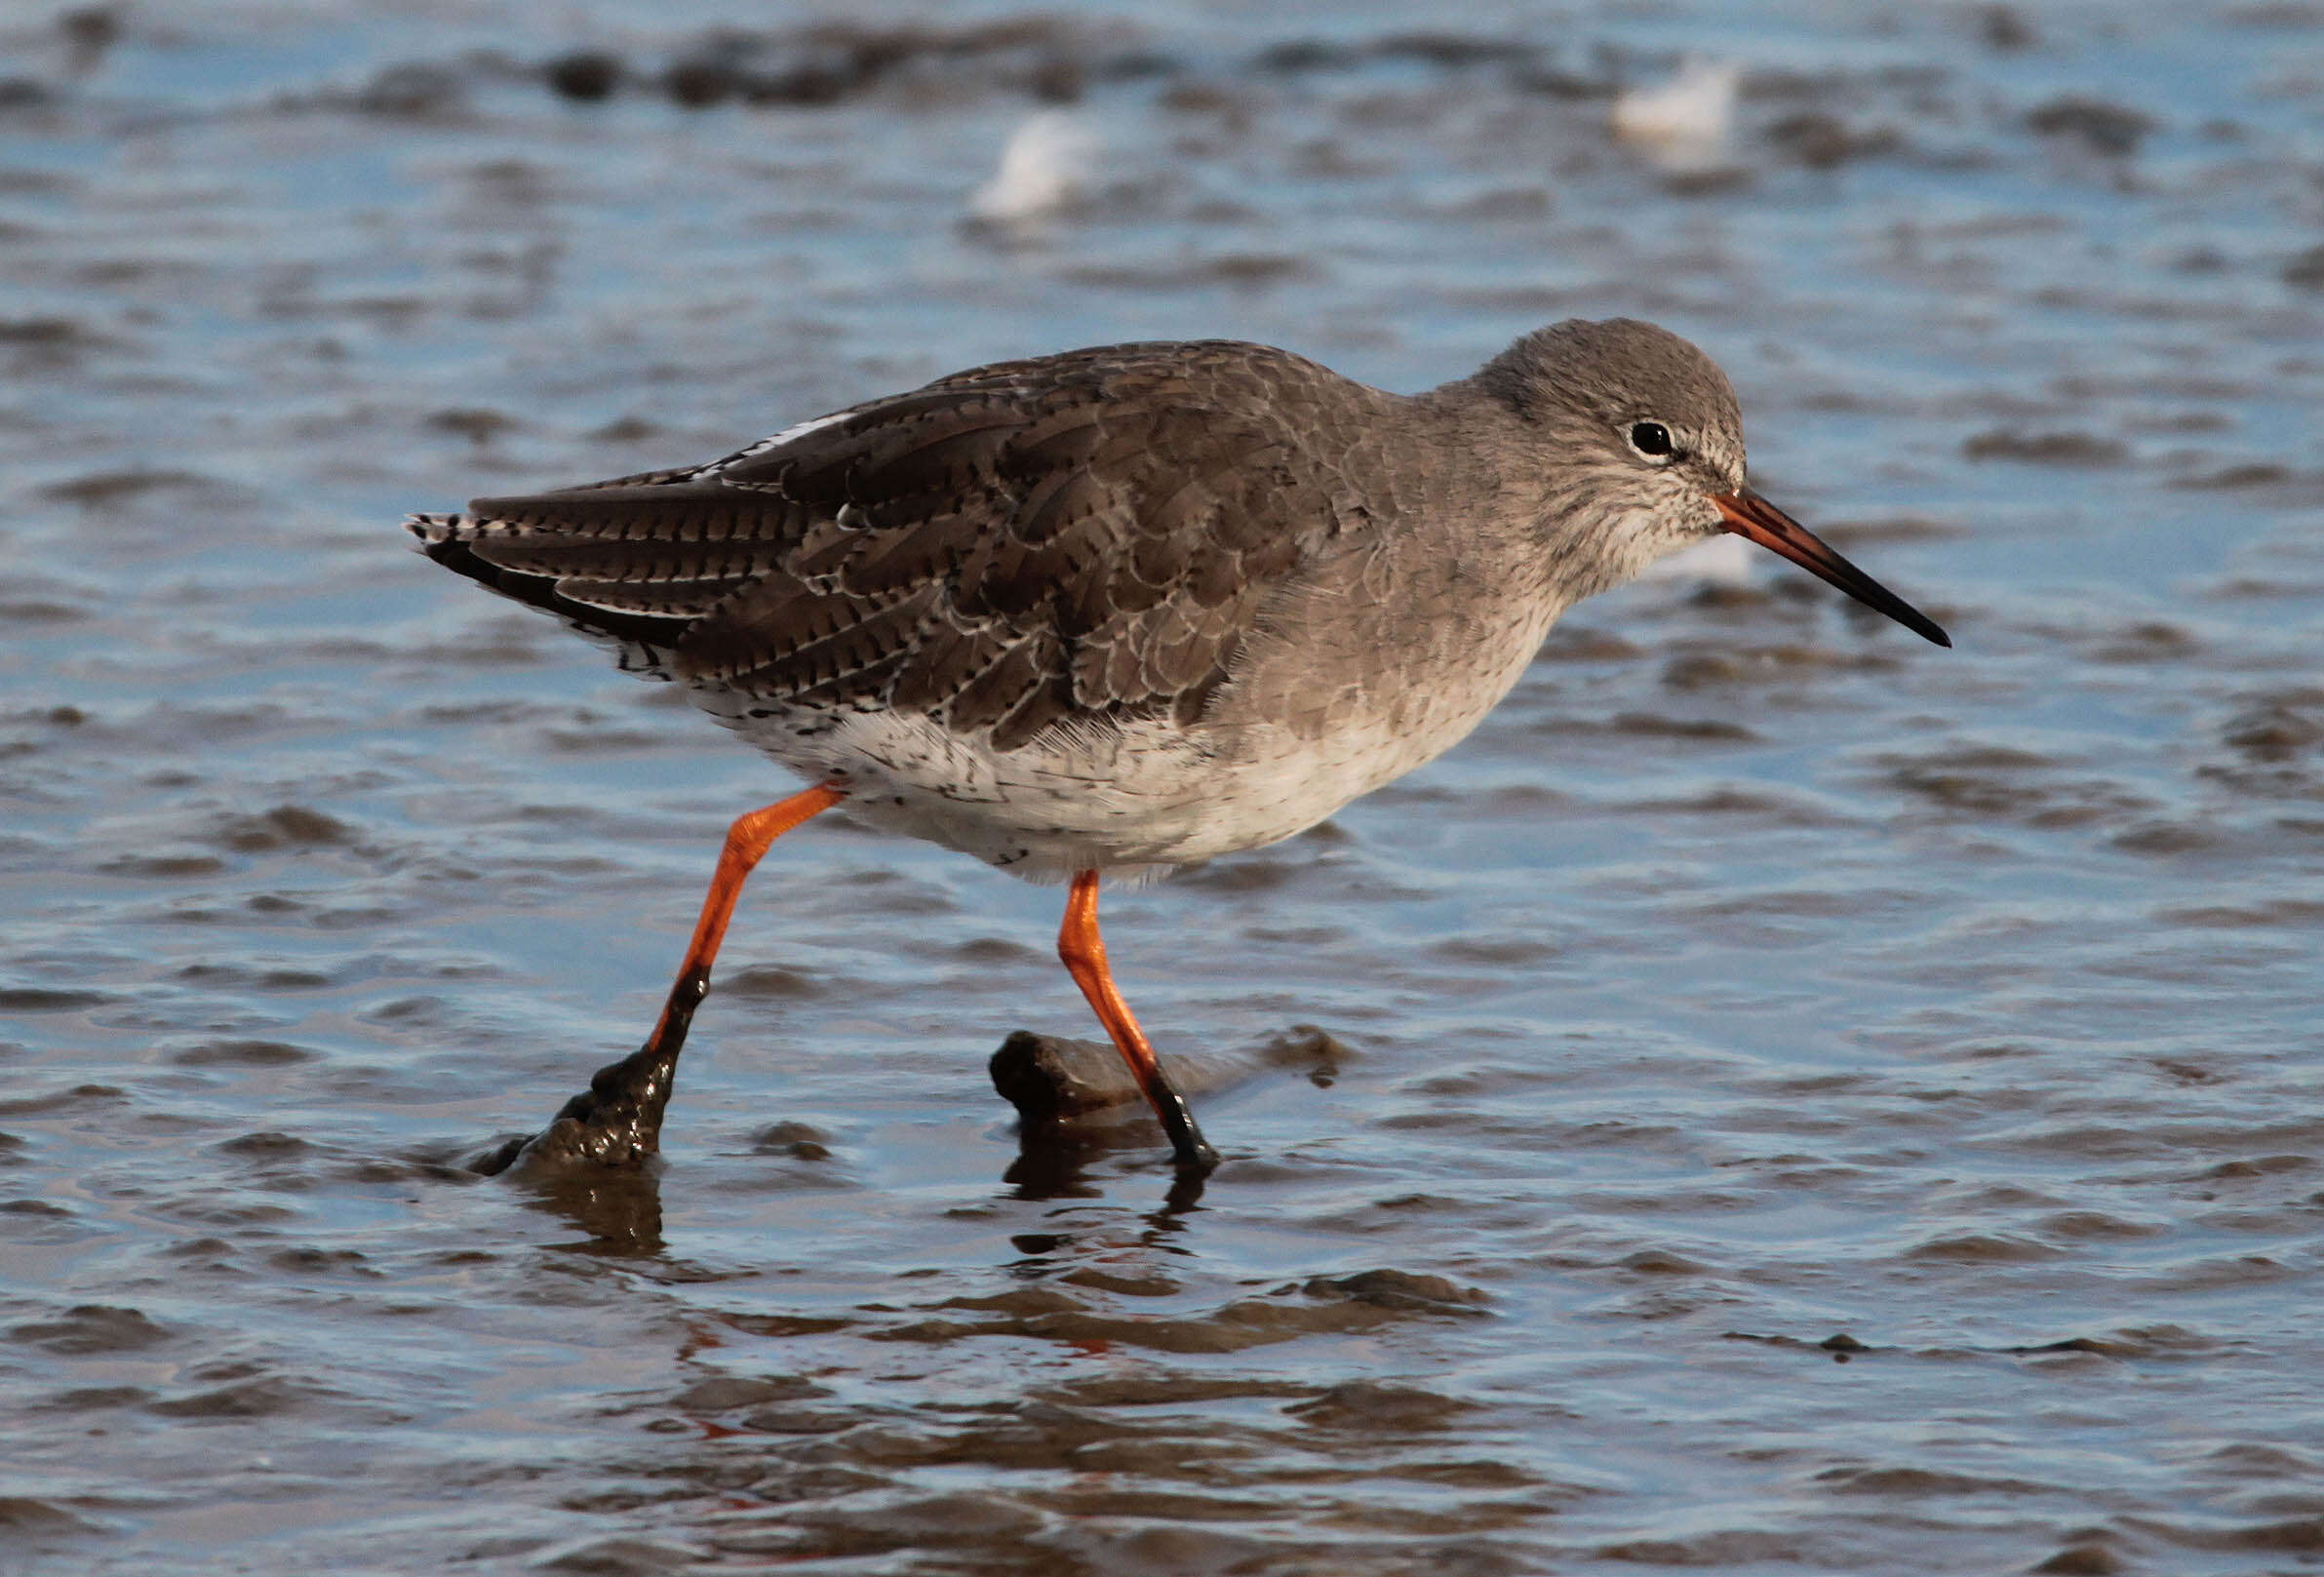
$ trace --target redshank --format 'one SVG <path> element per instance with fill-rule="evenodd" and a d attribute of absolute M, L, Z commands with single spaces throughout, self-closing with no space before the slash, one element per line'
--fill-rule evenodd
<path fill-rule="evenodd" d="M 843 800 L 866 822 L 937 842 L 1022 876 L 1070 884 L 1057 951 L 1162 1122 L 1181 1167 L 1205 1170 L 1216 1157 L 1111 977 L 1097 921 L 1100 879 L 1150 875 L 1288 838 L 1453 746 L 1509 691 L 1561 611 L 1722 530 L 1761 543 L 1940 646 L 1946 633 L 1749 488 L 1738 405 L 1723 372 L 1686 340 L 1647 323 L 1565 321 L 1523 336 L 1473 375 L 1411 397 L 1379 391 L 1279 348 L 1226 341 L 1130 343 L 985 366 L 791 426 L 720 460 L 415 516 L 408 523 L 436 562 L 613 646 L 624 669 L 662 679 L 811 786 L 733 822 L 680 971 L 642 1056 L 657 1065 L 662 1095 L 745 878 L 775 838 Z"/>

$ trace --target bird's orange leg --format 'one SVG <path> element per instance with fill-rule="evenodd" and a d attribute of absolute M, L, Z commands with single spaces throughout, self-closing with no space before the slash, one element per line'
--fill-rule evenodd
<path fill-rule="evenodd" d="M 490 1175 L 527 1162 L 553 1165 L 576 1163 L 611 1165 L 640 1163 L 657 1152 L 661 1120 L 674 1084 L 675 1068 L 694 1011 L 708 991 L 710 970 L 747 876 L 777 837 L 842 800 L 845 791 L 824 784 L 740 817 L 731 824 L 691 941 L 656 1024 L 641 1049 L 597 1071 L 588 1088 L 568 1101 L 545 1130 L 479 1161 L 474 1168 Z"/>
<path fill-rule="evenodd" d="M 682 1045 L 696 1007 L 707 994 L 711 968 L 747 877 L 777 838 L 844 799 L 844 791 L 823 784 L 737 818 L 730 826 L 691 939 L 662 1011 L 643 1050 L 648 1057 L 671 1054 Z"/>
<path fill-rule="evenodd" d="M 1111 977 L 1097 916 L 1099 873 L 1093 869 L 1075 875 L 1058 938 L 1058 954 L 1123 1058 L 1172 1144 L 1178 1164 L 1206 1172 L 1217 1164 L 1218 1155 L 1203 1138 L 1185 1100 L 1172 1085 L 1156 1053 Z"/>

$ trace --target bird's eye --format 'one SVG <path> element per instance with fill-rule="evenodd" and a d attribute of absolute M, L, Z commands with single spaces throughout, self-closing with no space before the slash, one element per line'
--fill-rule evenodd
<path fill-rule="evenodd" d="M 1675 452 L 1672 436 L 1666 425 L 1653 421 L 1639 421 L 1629 427 L 1628 438 L 1633 448 L 1642 455 L 1659 458 L 1673 455 Z"/>

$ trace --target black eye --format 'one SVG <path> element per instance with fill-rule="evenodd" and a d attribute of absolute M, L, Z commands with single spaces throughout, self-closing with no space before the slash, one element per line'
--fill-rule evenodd
<path fill-rule="evenodd" d="M 1639 453 L 1652 457 L 1669 456 L 1674 453 L 1674 446 L 1669 430 L 1662 423 L 1651 421 L 1640 421 L 1630 427 L 1628 436 L 1631 444 Z"/>

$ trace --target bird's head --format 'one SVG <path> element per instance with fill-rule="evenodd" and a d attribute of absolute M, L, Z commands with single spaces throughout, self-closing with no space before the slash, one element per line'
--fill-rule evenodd
<path fill-rule="evenodd" d="M 1514 411 L 1526 430 L 1525 445 L 1555 462 L 1538 468 L 1546 481 L 1544 518 L 1557 552 L 1569 556 L 1586 592 L 1628 579 L 1658 558 L 1726 532 L 1737 533 L 1790 560 L 1936 644 L 1950 646 L 1947 633 L 1749 487 L 1738 401 L 1724 373 L 1689 341 L 1641 320 L 1565 321 L 1526 335 L 1485 366 L 1476 381 Z"/>

